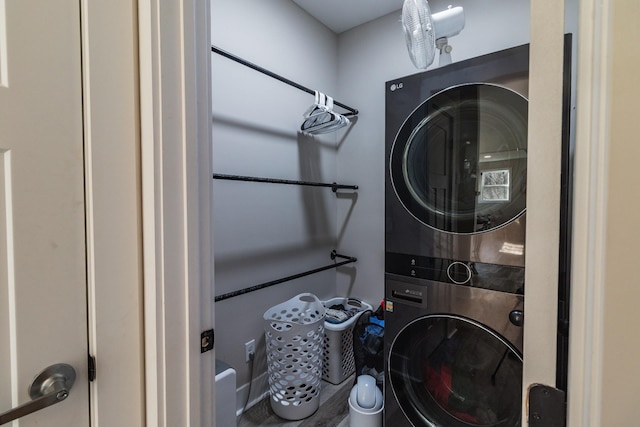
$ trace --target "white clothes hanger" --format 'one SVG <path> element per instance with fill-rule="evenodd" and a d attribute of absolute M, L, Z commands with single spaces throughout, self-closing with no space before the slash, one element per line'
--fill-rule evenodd
<path fill-rule="evenodd" d="M 348 118 L 333 111 L 334 102 L 332 97 L 328 96 L 321 92 L 315 90 L 315 104 L 308 109 L 303 116 L 304 120 L 301 126 L 301 132 L 308 134 L 319 134 L 328 133 L 339 129 L 351 123 Z"/>

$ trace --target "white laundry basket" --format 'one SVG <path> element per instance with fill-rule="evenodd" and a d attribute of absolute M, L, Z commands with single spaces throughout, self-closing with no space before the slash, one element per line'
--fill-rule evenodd
<path fill-rule="evenodd" d="M 321 301 L 313 294 L 303 293 L 266 311 L 264 315 L 267 360 L 271 400 L 271 407 L 278 416 L 290 420 L 298 420 L 308 417 L 318 409 L 320 398 L 320 384 L 322 373 L 322 360 L 325 310 Z"/>
<path fill-rule="evenodd" d="M 336 297 L 323 302 L 324 308 L 329 308 L 335 305 L 342 305 L 346 310 L 354 309 L 358 312 L 345 322 L 335 324 L 325 321 L 323 360 L 323 370 L 322 379 L 332 384 L 339 384 L 355 372 L 355 365 L 353 347 L 353 329 L 358 318 L 363 311 L 372 310 L 372 306 L 357 299 Z"/>

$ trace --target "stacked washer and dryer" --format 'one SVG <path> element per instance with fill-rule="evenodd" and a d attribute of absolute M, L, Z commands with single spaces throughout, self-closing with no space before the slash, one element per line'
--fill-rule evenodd
<path fill-rule="evenodd" d="M 385 418 L 387 426 L 520 426 L 521 409 L 526 199 L 528 87 L 528 46 L 521 46 L 390 81 L 386 85 L 386 152 L 385 327 Z"/>

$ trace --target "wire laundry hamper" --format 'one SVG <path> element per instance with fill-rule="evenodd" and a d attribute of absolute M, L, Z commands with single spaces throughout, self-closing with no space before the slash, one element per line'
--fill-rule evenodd
<path fill-rule="evenodd" d="M 313 294 L 303 293 L 267 310 L 264 315 L 265 335 L 271 407 L 278 416 L 290 420 L 300 420 L 313 414 L 319 408 L 320 386 L 322 371 L 322 360 L 325 310 L 321 301 Z"/>

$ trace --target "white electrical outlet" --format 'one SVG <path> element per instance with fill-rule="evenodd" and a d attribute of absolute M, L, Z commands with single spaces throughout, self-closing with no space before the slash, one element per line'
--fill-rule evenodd
<path fill-rule="evenodd" d="M 245 362 L 247 362 L 248 363 L 252 359 L 255 354 L 255 339 L 253 339 L 245 343 Z"/>

